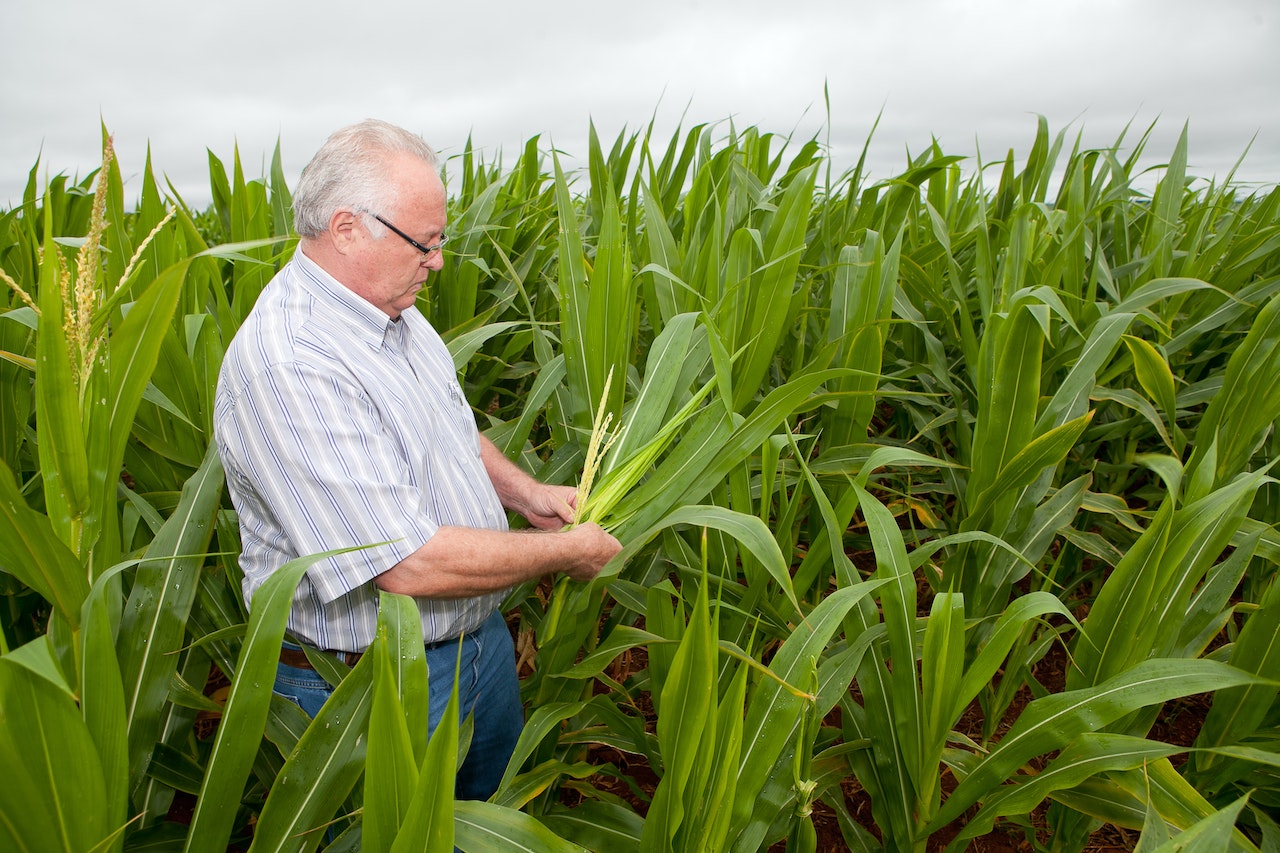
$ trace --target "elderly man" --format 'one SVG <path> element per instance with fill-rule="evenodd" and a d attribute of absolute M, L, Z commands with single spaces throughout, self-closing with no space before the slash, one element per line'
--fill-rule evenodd
<path fill-rule="evenodd" d="M 518 468 L 478 431 L 444 343 L 414 305 L 428 272 L 441 269 L 446 223 L 446 198 L 436 155 L 419 137 L 384 122 L 368 121 L 334 132 L 304 170 L 293 200 L 299 249 L 264 291 L 227 351 L 216 392 L 215 436 L 241 526 L 246 601 L 273 571 L 294 557 L 354 546 L 374 545 L 318 561 L 297 589 L 287 627 L 296 642 L 353 660 L 374 641 L 380 589 L 413 596 L 420 611 L 430 673 L 430 726 L 439 721 L 453 684 L 459 637 L 463 637 L 459 688 L 464 713 L 475 713 L 474 741 L 457 781 L 458 797 L 484 799 L 495 791 L 523 724 L 511 639 L 497 606 L 511 586 L 552 571 L 589 581 L 620 548 L 616 540 L 593 523 L 561 530 L 573 517 L 574 489 L 541 484 Z M 309 666 L 299 646 L 285 646 L 275 687 L 314 717 L 332 689 Z M 504 508 L 522 514 L 538 531 L 509 531 Z"/>

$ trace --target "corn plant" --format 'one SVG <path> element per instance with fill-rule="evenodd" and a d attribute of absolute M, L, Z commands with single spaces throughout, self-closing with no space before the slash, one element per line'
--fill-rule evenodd
<path fill-rule="evenodd" d="M 908 157 L 900 175 L 871 183 L 862 162 L 840 175 L 822 145 L 727 123 L 694 125 L 661 143 L 649 128 L 603 145 L 592 126 L 584 170 L 572 174 L 532 136 L 509 169 L 467 144 L 446 166 L 454 241 L 419 304 L 447 341 L 481 427 L 510 456 L 545 481 L 574 484 L 597 454 L 599 466 L 579 509 L 623 540 L 624 552 L 595 582 L 513 590 L 529 720 L 492 803 L 453 802 L 449 780 L 469 723 L 449 717 L 428 740 L 419 632 L 402 599 L 384 596 L 379 639 L 355 668 L 315 656 L 336 692 L 316 722 L 267 690 L 299 560 L 247 609 L 241 599 L 236 526 L 208 440 L 213 386 L 225 344 L 291 250 L 290 197 L 278 149 L 263 179 L 209 155 L 212 206 L 196 211 L 145 172 L 132 210 L 109 152 L 93 175 L 30 180 L 21 206 L 0 213 L 0 262 L 7 302 L 0 328 L 0 710 L 0 752 L 18 780 L 0 795 L 4 844 L 19 849 L 167 848 L 368 849 L 814 849 L 816 808 L 833 811 L 848 849 L 922 849 L 945 829 L 955 850 L 999 826 L 1020 825 L 1041 849 L 1080 850 L 1101 821 L 1142 832 L 1141 849 L 1275 847 L 1277 536 L 1275 333 L 1280 291 L 1280 190 L 1244 195 L 1228 179 L 1206 186 L 1189 174 L 1186 134 L 1175 145 L 1149 198 L 1136 185 L 1151 130 L 1092 150 L 1039 122 L 1026 155 L 966 164 L 933 142 Z M 1208 691 L 1213 702 L 1188 760 L 1151 732 L 1165 702 Z M 596 757 L 606 748 L 653 769 L 652 789 Z M 855 819 L 843 794 L 852 783 L 871 797 L 870 818 Z M 1066 683 L 1047 682 L 1038 663 L 1067 650 Z M 225 703 L 204 695 L 218 673 L 231 681 Z M 592 447 L 593 427 L 609 419 L 615 440 Z M 195 803 L 190 826 L 169 819 L 185 803 Z"/>

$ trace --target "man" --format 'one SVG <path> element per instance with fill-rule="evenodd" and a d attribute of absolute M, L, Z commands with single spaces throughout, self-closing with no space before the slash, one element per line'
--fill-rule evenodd
<path fill-rule="evenodd" d="M 459 688 L 463 714 L 475 712 L 474 740 L 457 782 L 458 797 L 486 799 L 495 791 L 523 724 L 511 639 L 497 606 L 511 586 L 552 571 L 589 581 L 620 548 L 618 541 L 592 523 L 561 530 L 573 517 L 575 490 L 534 481 L 479 433 L 444 344 L 414 304 L 429 271 L 441 270 L 447 203 L 435 153 L 419 137 L 384 122 L 367 121 L 333 133 L 303 172 L 294 197 L 295 228 L 301 240 L 293 258 L 268 285 L 227 351 L 218 381 L 214 432 L 241 527 L 245 601 L 273 571 L 294 557 L 354 546 L 375 545 L 319 561 L 309 569 L 294 598 L 287 629 L 298 642 L 354 659 L 375 637 L 379 589 L 414 596 L 421 615 L 430 679 L 431 729 L 440 719 L 453 683 L 459 636 L 463 637 Z M 314 716 L 331 691 L 296 646 L 284 648 L 275 688 Z M 540 531 L 512 532 L 507 527 L 505 508 L 519 513 Z"/>

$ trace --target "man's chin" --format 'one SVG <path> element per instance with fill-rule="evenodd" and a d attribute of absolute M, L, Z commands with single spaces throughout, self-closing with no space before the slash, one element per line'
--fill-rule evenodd
<path fill-rule="evenodd" d="M 422 288 L 420 285 L 407 290 L 394 304 L 394 308 L 398 311 L 404 311 L 416 305 L 418 295 L 422 292 Z"/>

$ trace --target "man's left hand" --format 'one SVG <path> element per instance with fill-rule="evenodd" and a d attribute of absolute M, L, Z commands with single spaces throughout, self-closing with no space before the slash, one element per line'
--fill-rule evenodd
<path fill-rule="evenodd" d="M 536 488 L 529 489 L 524 506 L 516 508 L 534 527 L 545 530 L 557 530 L 574 521 L 576 505 L 576 489 L 566 486 L 538 484 Z"/>

